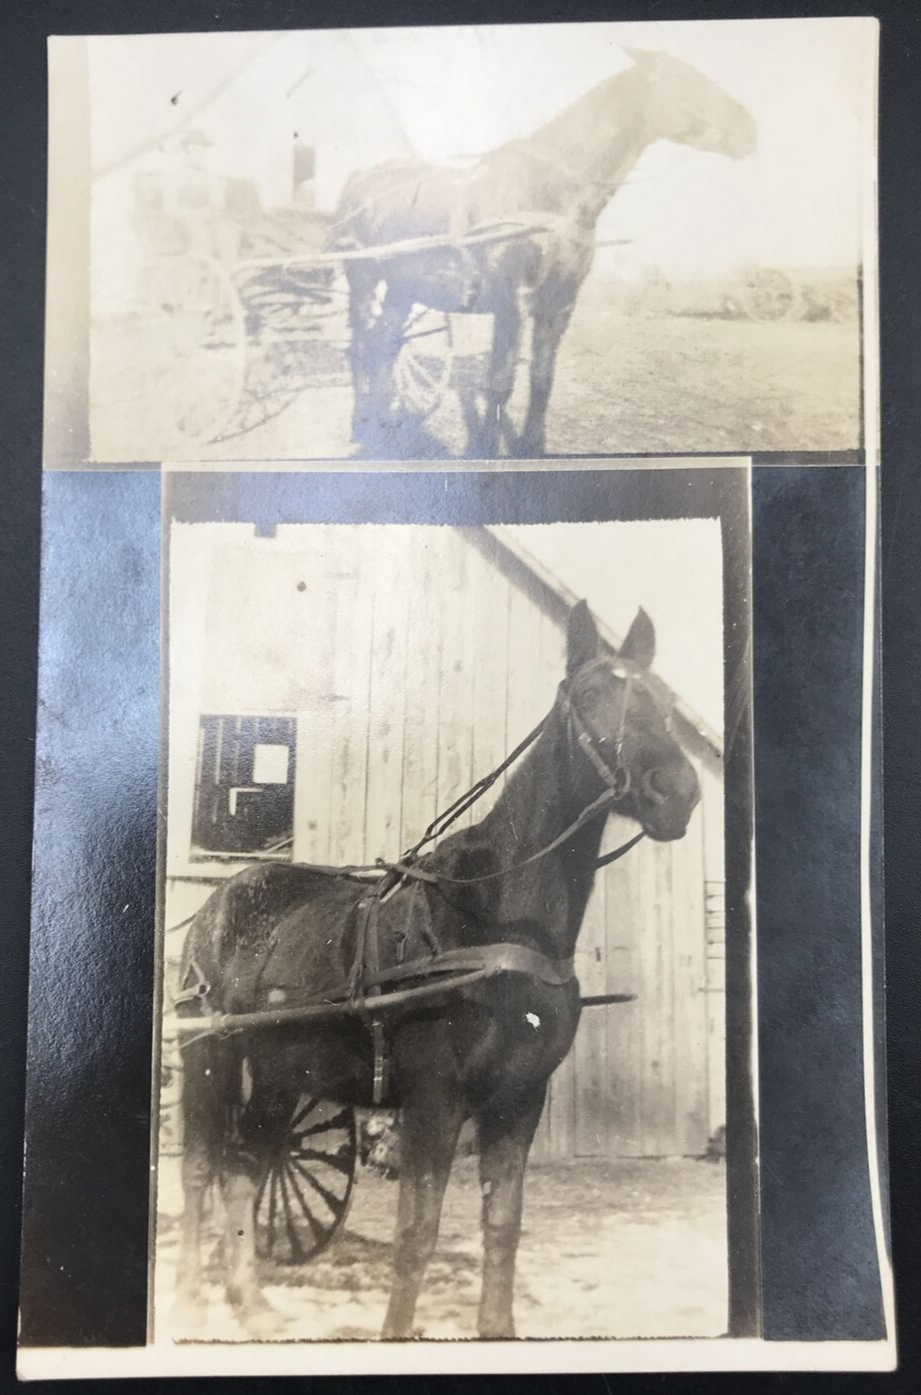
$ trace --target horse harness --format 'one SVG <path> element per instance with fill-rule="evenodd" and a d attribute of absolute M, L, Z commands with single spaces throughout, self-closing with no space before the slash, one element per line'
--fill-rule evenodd
<path fill-rule="evenodd" d="M 645 686 L 645 677 L 632 665 L 620 660 L 597 659 L 577 670 L 581 674 L 597 667 L 606 669 L 623 682 L 623 697 L 618 725 L 612 745 L 614 762 L 610 765 L 598 751 L 605 743 L 582 716 L 570 693 L 571 683 L 561 682 L 556 703 L 565 722 L 570 749 L 578 746 L 600 777 L 605 788 L 554 840 L 519 863 L 474 877 L 453 877 L 415 865 L 414 858 L 427 840 L 429 830 L 417 846 L 395 863 L 377 862 L 387 873 L 375 889 L 358 903 L 359 921 L 358 945 L 349 981 L 349 999 L 366 1017 L 374 1050 L 373 1099 L 375 1106 L 385 1102 L 388 1079 L 387 1039 L 380 1006 L 391 1001 L 382 991 L 386 983 L 428 974 L 436 975 L 453 970 L 474 975 L 474 980 L 508 972 L 525 974 L 553 987 L 566 987 L 574 978 L 573 957 L 557 960 L 528 947 L 506 942 L 458 950 L 442 951 L 429 924 L 424 932 L 432 950 L 431 959 L 401 963 L 402 940 L 398 943 L 396 967 L 380 971 L 379 920 L 381 904 L 409 881 L 416 892 L 421 884 L 474 885 L 507 876 L 550 855 L 569 841 L 580 829 L 624 799 L 631 789 L 632 777 L 623 755 L 631 697 L 635 686 Z M 641 831 L 612 852 L 597 859 L 596 868 L 606 867 L 626 854 L 646 835 Z M 548 718 L 544 718 L 500 769 L 520 755 L 545 728 Z M 456 818 L 469 807 L 462 795 Z M 439 825 L 438 835 L 445 831 L 453 817 Z"/>
<path fill-rule="evenodd" d="M 437 998 L 503 973 L 522 974 L 555 988 L 567 988 L 574 979 L 573 958 L 555 959 L 527 946 L 509 942 L 442 950 L 426 917 L 421 933 L 430 953 L 411 960 L 404 960 L 406 934 L 397 937 L 395 965 L 381 968 L 379 923 L 381 906 L 400 889 L 410 885 L 412 896 L 426 885 L 473 885 L 508 876 L 554 853 L 584 827 L 623 800 L 631 790 L 631 774 L 623 755 L 631 697 L 635 686 L 648 687 L 645 674 L 619 658 L 594 660 L 577 671 L 579 675 L 596 666 L 605 668 L 624 683 L 623 703 L 612 746 L 613 764 L 604 759 L 598 749 L 606 744 L 577 708 L 565 679 L 560 685 L 556 706 L 564 720 L 570 748 L 582 751 L 603 782 L 604 790 L 551 842 L 518 863 L 476 877 L 454 877 L 417 864 L 419 850 L 445 832 L 543 732 L 553 712 L 549 713 L 490 774 L 480 779 L 431 823 L 417 843 L 393 863 L 380 858 L 372 865 L 315 868 L 337 878 L 383 871 L 383 877 L 357 901 L 357 942 L 352 967 L 342 990 L 296 1003 L 287 990 L 268 989 L 265 1006 L 251 1012 L 220 1013 L 207 1018 L 195 1015 L 198 1036 L 230 1034 L 267 1024 L 280 1025 L 347 1014 L 359 1016 L 367 1025 L 373 1045 L 373 1103 L 384 1104 L 388 1085 L 388 1045 L 383 1016 L 394 1008 Z M 193 960 L 189 969 L 200 978 L 177 997 L 175 1003 L 204 1008 L 211 989 Z M 646 835 L 641 831 L 595 862 L 599 870 L 628 853 Z M 613 999 L 629 1000 L 631 995 L 613 995 Z"/>

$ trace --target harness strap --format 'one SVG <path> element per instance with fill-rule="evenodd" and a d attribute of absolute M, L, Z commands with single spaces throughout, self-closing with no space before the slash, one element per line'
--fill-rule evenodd
<path fill-rule="evenodd" d="M 550 843 L 520 862 L 493 872 L 474 877 L 453 877 L 443 873 L 427 870 L 405 861 L 391 862 L 380 859 L 378 865 L 388 871 L 410 879 L 419 880 L 434 884 L 467 885 L 482 883 L 503 877 L 520 870 L 549 855 L 568 842 L 571 837 L 583 827 L 608 809 L 619 798 L 612 789 L 607 789 L 587 806 L 569 826 Z"/>
<path fill-rule="evenodd" d="M 368 1016 L 376 1009 L 376 1019 L 382 1018 L 391 1002 L 403 1002 L 405 995 L 383 990 L 397 988 L 423 980 L 434 980 L 446 975 L 448 981 L 431 989 L 453 988 L 457 983 L 483 979 L 505 973 L 514 973 L 532 978 L 551 987 L 565 987 L 575 976 L 573 956 L 556 959 L 528 946 L 512 942 L 499 942 L 489 944 L 457 947 L 369 972 L 364 981 L 364 991 L 356 997 L 347 983 L 329 990 L 321 996 L 300 991 L 275 988 L 265 990 L 264 1009 L 269 1016 L 290 1009 L 328 1009 L 347 1006 L 349 1010 Z M 409 989 L 410 997 L 417 990 Z"/>
<path fill-rule="evenodd" d="M 380 1081 L 381 1101 L 386 1091 L 386 1055 L 383 1018 L 389 1009 L 406 1005 L 413 1007 L 426 1000 L 439 1000 L 441 996 L 509 972 L 535 978 L 551 987 L 566 987 L 575 978 L 572 958 L 555 960 L 524 945 L 505 943 L 444 951 L 429 959 L 413 961 L 378 973 L 376 987 L 389 983 L 412 983 L 410 987 L 399 986 L 374 998 L 380 1031 L 375 1048 L 375 1075 L 379 1051 L 381 1060 Z M 352 1014 L 367 1017 L 368 1004 L 364 996 L 354 999 L 347 983 L 333 992 L 299 1002 L 283 990 L 272 989 L 273 1002 L 248 1012 L 197 1014 L 193 1017 L 176 1016 L 164 1020 L 167 1029 L 187 1038 L 179 1044 L 183 1050 L 204 1037 L 327 1019 Z M 426 983 L 414 982 L 427 977 L 437 981 Z"/>
<path fill-rule="evenodd" d="M 627 853 L 645 837 L 645 833 L 641 830 L 629 840 L 613 851 L 600 857 L 596 862 L 595 867 L 599 870 L 617 861 Z"/>
<path fill-rule="evenodd" d="M 624 691 L 621 715 L 613 745 L 615 763 L 612 767 L 602 758 L 597 749 L 601 740 L 582 716 L 573 702 L 565 683 L 560 685 L 558 701 L 566 722 L 571 742 L 574 736 L 576 742 L 606 786 L 612 791 L 616 799 L 624 798 L 631 788 L 631 774 L 623 759 L 623 749 L 626 733 L 626 726 L 634 680 L 630 670 L 623 673 Z"/>
<path fill-rule="evenodd" d="M 384 1025 L 379 1015 L 374 1012 L 374 1001 L 381 997 L 380 978 L 379 928 L 380 907 L 383 897 L 377 893 L 358 902 L 357 912 L 358 922 L 357 951 L 347 985 L 348 1001 L 353 1008 L 366 1014 L 373 1045 L 373 1103 L 378 1106 L 383 1103 L 387 1090 L 388 1061 Z"/>
<path fill-rule="evenodd" d="M 412 960 L 378 972 L 369 982 L 379 986 L 389 983 L 446 973 L 484 971 L 490 975 L 503 972 L 520 973 L 537 979 L 550 986 L 564 986 L 574 978 L 574 961 L 572 956 L 555 960 L 530 947 L 509 942 L 481 946 L 465 947 L 442 951 L 430 958 Z"/>

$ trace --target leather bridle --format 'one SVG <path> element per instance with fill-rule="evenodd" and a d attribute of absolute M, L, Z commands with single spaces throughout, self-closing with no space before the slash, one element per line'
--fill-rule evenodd
<path fill-rule="evenodd" d="M 632 782 L 631 773 L 623 758 L 627 721 L 635 675 L 631 670 L 624 667 L 615 668 L 614 661 L 595 660 L 579 669 L 579 674 L 598 667 L 604 667 L 623 681 L 623 699 L 620 718 L 613 742 L 614 763 L 610 763 L 601 756 L 599 748 L 606 744 L 607 738 L 599 736 L 579 710 L 571 695 L 570 688 L 565 682 L 559 686 L 558 704 L 566 724 L 570 747 L 577 745 L 588 759 L 612 795 L 613 801 L 620 801 L 629 793 Z"/>
<path fill-rule="evenodd" d="M 387 1094 L 387 1049 L 383 1012 L 404 1003 L 417 1004 L 423 997 L 435 998 L 499 973 L 523 973 L 554 986 L 566 987 L 573 979 L 573 959 L 553 960 L 528 946 L 506 943 L 442 951 L 435 940 L 431 956 L 381 970 L 378 960 L 380 905 L 403 884 L 472 885 L 508 876 L 542 859 L 568 843 L 580 829 L 611 810 L 629 794 L 633 779 L 623 756 L 632 694 L 638 686 L 648 692 L 668 727 L 670 719 L 653 697 L 645 673 L 618 657 L 590 661 L 560 685 L 555 709 L 488 775 L 481 779 L 432 822 L 420 840 L 396 862 L 379 861 L 366 867 L 316 868 L 338 877 L 375 870 L 386 873 L 358 904 L 357 943 L 352 969 L 339 994 L 306 1003 L 268 1006 L 249 1013 L 219 1014 L 193 1022 L 195 1034 L 183 1043 L 184 1048 L 206 1035 L 223 1035 L 253 1027 L 357 1013 L 367 1022 L 373 1041 L 373 1101 L 380 1106 Z M 604 788 L 554 840 L 518 863 L 476 877 L 454 877 L 416 863 L 420 849 L 447 830 L 543 732 L 557 711 L 564 721 L 571 750 L 581 750 L 602 780 Z M 598 749 L 607 743 L 579 710 L 571 691 L 573 682 L 590 668 L 602 666 L 623 682 L 623 701 L 613 741 L 614 764 L 605 761 Z M 628 853 L 646 834 L 641 830 L 618 848 L 596 860 L 595 868 L 606 866 Z M 389 991 L 403 980 L 452 974 L 448 980 Z M 203 1002 L 211 988 L 204 980 L 186 993 L 185 999 Z M 182 1025 L 185 1032 L 193 1025 L 191 1021 Z"/>
<path fill-rule="evenodd" d="M 623 800 L 632 788 L 632 777 L 623 755 L 632 693 L 640 686 L 650 695 L 668 730 L 671 717 L 662 711 L 651 692 L 645 674 L 629 662 L 616 658 L 590 660 L 560 684 L 556 706 L 564 720 L 571 749 L 579 747 L 603 781 L 604 788 L 555 839 L 520 862 L 477 876 L 460 878 L 417 865 L 415 859 L 421 847 L 434 836 L 438 836 L 488 788 L 499 772 L 505 769 L 532 744 L 545 729 L 554 712 L 549 713 L 492 775 L 459 800 L 441 821 L 436 820 L 417 845 L 395 863 L 379 859 L 376 866 L 391 874 L 386 880 L 385 895 L 404 879 L 450 885 L 472 885 L 505 877 L 542 859 L 568 843 L 579 830 Z M 608 739 L 599 735 L 580 712 L 570 692 L 575 679 L 596 667 L 605 669 L 624 683 L 623 703 L 613 742 L 614 765 L 605 760 L 598 751 Z M 632 849 L 646 834 L 640 831 L 617 849 L 597 859 L 596 868 L 607 866 Z M 431 831 L 437 824 L 437 834 Z"/>
<path fill-rule="evenodd" d="M 578 746 L 612 794 L 615 802 L 625 798 L 632 786 L 631 771 L 623 758 L 627 723 L 634 689 L 639 688 L 646 692 L 659 714 L 667 731 L 671 731 L 671 714 L 662 709 L 652 692 L 646 674 L 628 661 L 617 658 L 590 660 L 579 668 L 570 680 L 560 683 L 558 705 L 566 723 L 570 744 Z M 571 689 L 576 679 L 597 669 L 604 669 L 623 683 L 623 697 L 619 721 L 612 744 L 613 763 L 603 759 L 599 749 L 607 746 L 608 738 L 599 735 L 573 699 Z"/>

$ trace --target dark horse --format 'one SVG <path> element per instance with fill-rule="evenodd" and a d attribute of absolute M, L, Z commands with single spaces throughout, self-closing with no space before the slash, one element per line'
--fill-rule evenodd
<path fill-rule="evenodd" d="M 399 425 L 393 414 L 393 372 L 404 328 L 415 304 L 450 313 L 491 313 L 494 317 L 493 343 L 482 413 L 469 392 L 463 399 L 470 456 L 495 457 L 503 436 L 511 453 L 535 458 L 544 454 L 546 416 L 559 346 L 593 259 L 596 222 L 648 145 L 663 139 L 738 159 L 755 151 L 756 127 L 750 114 L 711 80 L 687 64 L 663 53 L 628 50 L 634 66 L 600 84 L 526 139 L 507 142 L 465 170 L 415 161 L 393 161 L 355 175 L 346 184 L 332 228 L 331 246 L 338 249 L 370 248 L 417 238 L 440 238 L 442 246 L 378 260 L 348 260 L 354 440 L 366 450 L 388 452 L 387 442 Z M 522 432 L 514 431 L 506 410 L 514 385 L 526 316 L 533 321 L 529 403 Z M 507 240 L 460 245 L 465 236 L 486 236 L 514 222 L 535 224 L 543 220 L 549 230 Z"/>
<path fill-rule="evenodd" d="M 383 1336 L 410 1337 L 418 1293 L 436 1242 L 443 1196 L 462 1123 L 476 1120 L 483 1199 L 484 1266 L 478 1330 L 484 1339 L 514 1335 L 512 1303 L 526 1161 L 551 1075 L 569 1051 L 579 1020 L 581 999 L 571 960 L 593 882 L 607 810 L 615 807 L 655 840 L 681 839 L 700 794 L 696 773 L 670 733 L 670 718 L 649 671 L 655 644 L 652 622 L 640 610 L 617 657 L 603 654 L 592 615 L 583 601 L 569 615 L 567 672 L 549 715 L 494 806 L 480 823 L 448 836 L 414 865 L 428 874 L 380 903 L 379 960 L 386 966 L 440 951 L 471 952 L 484 945 L 517 946 L 518 968 L 454 991 L 438 1006 L 409 1003 L 388 1022 L 389 1105 L 401 1110 L 401 1168 L 392 1289 Z M 344 1104 L 371 1105 L 375 1062 L 370 1033 L 361 1017 L 341 1015 L 316 1022 L 254 1027 L 230 1037 L 191 1037 L 184 1053 L 184 1225 L 177 1290 L 178 1309 L 190 1321 L 202 1315 L 200 1228 L 204 1191 L 219 1176 L 227 1213 L 223 1262 L 227 1296 L 249 1333 L 266 1337 L 277 1329 L 278 1316 L 260 1291 L 255 1234 L 256 1202 L 273 1146 L 303 1092 Z M 184 951 L 184 973 L 208 984 L 209 1007 L 229 1013 L 250 1011 L 260 989 L 335 993 L 359 955 L 360 904 L 367 887 L 305 866 L 271 864 L 245 870 L 216 891 L 193 920 Z"/>

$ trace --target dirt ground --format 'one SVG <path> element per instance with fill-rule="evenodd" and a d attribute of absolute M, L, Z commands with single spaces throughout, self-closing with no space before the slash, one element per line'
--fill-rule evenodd
<path fill-rule="evenodd" d="M 603 285 L 586 285 L 563 343 L 548 418 L 548 454 L 791 451 L 834 451 L 857 448 L 859 441 L 859 334 L 857 322 L 763 322 L 696 317 L 627 317 L 607 308 Z M 165 403 L 161 400 L 96 410 L 92 422 L 94 458 L 101 460 L 180 458 L 224 459 L 351 458 L 356 452 L 350 441 L 351 391 L 344 370 L 307 387 L 274 419 L 217 443 L 189 450 L 164 436 Z M 399 458 L 453 458 L 464 450 L 464 436 L 457 397 L 450 392 L 421 435 L 395 445 Z M 527 364 L 522 362 L 510 415 L 520 425 L 524 411 Z M 304 366 L 305 381 L 312 381 L 308 363 Z"/>
<path fill-rule="evenodd" d="M 718 1336 L 726 1328 L 727 1292 L 725 1171 L 720 1163 L 681 1159 L 654 1161 L 581 1160 L 572 1164 L 529 1167 L 524 1226 L 518 1264 L 515 1313 L 519 1338 Z M 303 1269 L 266 1270 L 265 1294 L 287 1319 L 281 1340 L 375 1339 L 386 1307 L 397 1184 L 365 1169 L 358 1184 L 346 1228 L 327 1252 Z M 475 1158 L 460 1158 L 447 1193 L 438 1246 L 417 1312 L 417 1331 L 428 1339 L 475 1337 L 480 1264 L 478 1183 Z M 183 1339 L 189 1335 L 172 1326 L 171 1312 L 180 1207 L 178 1158 L 161 1161 L 156 1284 L 156 1340 Z M 219 1288 L 214 1260 L 207 1265 L 208 1322 L 197 1335 L 207 1340 L 247 1340 Z"/>

